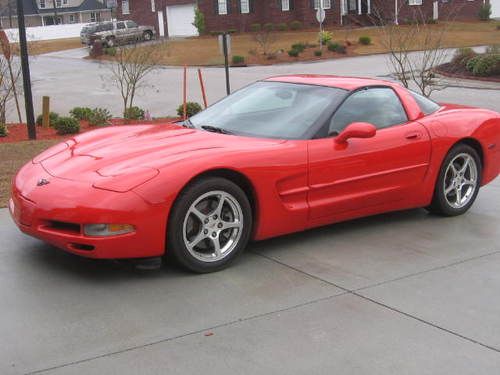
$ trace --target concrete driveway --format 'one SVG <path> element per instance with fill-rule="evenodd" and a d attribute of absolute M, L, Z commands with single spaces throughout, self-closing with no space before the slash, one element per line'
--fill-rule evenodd
<path fill-rule="evenodd" d="M 157 272 L 139 273 L 125 266 L 82 259 L 62 252 L 18 232 L 5 209 L 0 210 L 0 374 L 254 374 L 395 374 L 498 374 L 500 367 L 500 178 L 482 190 L 476 203 L 468 214 L 454 218 L 443 218 L 431 215 L 420 209 L 366 218 L 253 244 L 238 263 L 228 270 L 210 275 L 193 275 L 169 266 Z M 86 94 L 95 103 L 108 101 L 96 82 L 70 71 L 90 62 L 54 58 L 40 59 L 34 64 L 37 89 L 52 90 L 59 99 L 54 102 L 82 105 Z M 235 70 L 233 82 L 237 86 L 267 75 L 300 71 L 358 75 L 385 75 L 387 71 L 380 56 L 322 63 Z M 500 110 L 499 90 L 455 88 L 437 93 L 446 101 L 479 104 Z M 170 90 L 177 90 L 179 69 L 165 69 L 161 74 L 161 94 L 168 100 Z M 223 94 L 222 71 L 207 68 L 207 80 Z M 60 76 L 49 65 L 58 61 Z M 70 86 L 63 77 L 73 77 Z"/>

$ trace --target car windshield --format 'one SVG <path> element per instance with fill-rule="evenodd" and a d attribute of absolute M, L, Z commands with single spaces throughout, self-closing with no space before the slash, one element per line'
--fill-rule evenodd
<path fill-rule="evenodd" d="M 190 118 L 190 124 L 195 127 L 210 131 L 254 137 L 288 139 L 304 139 L 308 137 L 311 129 L 325 113 L 332 113 L 337 105 L 347 93 L 344 89 L 319 86 L 278 82 L 264 81 L 250 85 L 221 100 L 207 109 Z"/>

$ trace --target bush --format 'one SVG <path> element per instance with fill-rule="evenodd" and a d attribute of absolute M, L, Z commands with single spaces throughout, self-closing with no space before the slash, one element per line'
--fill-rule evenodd
<path fill-rule="evenodd" d="M 210 35 L 213 36 L 217 36 L 223 33 L 222 31 L 210 31 Z"/>
<path fill-rule="evenodd" d="M 0 137 L 6 137 L 8 134 L 8 130 L 6 124 L 2 123 L 0 123 Z"/>
<path fill-rule="evenodd" d="M 291 57 L 298 57 L 300 53 L 300 51 L 296 49 L 292 49 L 288 51 L 288 55 Z"/>
<path fill-rule="evenodd" d="M 294 21 L 290 22 L 289 26 L 291 30 L 298 30 L 302 29 L 302 22 L 298 21 Z"/>
<path fill-rule="evenodd" d="M 92 109 L 87 107 L 76 107 L 70 110 L 70 115 L 74 118 L 78 120 L 88 120 L 92 112 Z"/>
<path fill-rule="evenodd" d="M 198 7 L 196 7 L 195 12 L 195 17 L 193 22 L 192 25 L 195 26 L 199 34 L 199 35 L 203 35 L 205 33 L 206 29 L 205 17 L 203 13 L 203 12 L 200 11 Z"/>
<path fill-rule="evenodd" d="M 58 114 L 54 112 L 50 112 L 49 115 L 49 126 L 54 126 L 55 123 L 59 117 L 59 115 Z M 36 125 L 41 126 L 43 123 L 43 114 L 41 114 L 37 117 L 36 121 Z"/>
<path fill-rule="evenodd" d="M 476 54 L 471 48 L 466 47 L 457 49 L 451 61 L 452 61 L 453 64 L 464 67 L 467 67 L 468 61 L 472 58 L 476 56 Z"/>
<path fill-rule="evenodd" d="M 491 13 L 491 4 L 482 4 L 478 14 L 480 20 L 487 21 L 490 19 Z"/>
<path fill-rule="evenodd" d="M 275 25 L 272 23 L 267 23 L 263 25 L 263 30 L 269 32 L 271 32 L 275 30 Z"/>
<path fill-rule="evenodd" d="M 336 50 L 336 52 L 342 54 L 346 54 L 347 50 L 346 52 L 346 47 L 343 45 L 339 45 Z"/>
<path fill-rule="evenodd" d="M 186 109 L 187 117 L 191 117 L 198 113 L 202 111 L 202 107 L 199 103 L 193 102 L 187 102 Z M 184 113 L 184 106 L 182 103 L 177 109 L 177 115 L 181 117 L 183 117 Z"/>
<path fill-rule="evenodd" d="M 318 57 L 322 56 L 322 51 L 320 50 L 316 50 L 315 52 L 314 50 L 314 55 Z"/>
<path fill-rule="evenodd" d="M 116 56 L 117 51 L 116 47 L 108 47 L 104 48 L 104 54 L 107 55 L 112 56 Z"/>
<path fill-rule="evenodd" d="M 331 32 L 327 31 L 320 31 L 318 35 L 318 41 L 322 43 L 322 44 L 326 44 L 330 42 L 331 41 L 333 36 Z"/>
<path fill-rule="evenodd" d="M 370 45 L 371 43 L 371 38 L 368 36 L 360 36 L 358 41 L 359 41 L 360 44 L 365 45 Z"/>
<path fill-rule="evenodd" d="M 469 60 L 466 67 L 473 75 L 478 76 L 489 76 L 496 75 L 500 74 L 500 54 L 485 54 L 483 55 L 479 55 L 474 57 Z"/>
<path fill-rule="evenodd" d="M 306 49 L 306 44 L 304 43 L 296 43 L 291 46 L 292 51 L 293 50 L 297 50 L 300 54 L 301 53 Z"/>
<path fill-rule="evenodd" d="M 255 23 L 250 25 L 250 31 L 254 32 L 258 32 L 262 30 L 262 25 L 259 23 Z"/>
<path fill-rule="evenodd" d="M 238 55 L 234 55 L 232 58 L 232 63 L 236 65 L 244 64 L 245 60 L 246 59 L 242 56 Z"/>
<path fill-rule="evenodd" d="M 340 44 L 335 42 L 330 42 L 329 44 L 328 42 L 328 47 L 327 47 L 329 51 L 334 52 L 336 52 L 340 46 Z"/>
<path fill-rule="evenodd" d="M 137 106 L 133 106 L 126 109 L 124 114 L 124 118 L 128 120 L 143 120 L 145 115 L 145 111 Z"/>
<path fill-rule="evenodd" d="M 284 31 L 288 30 L 288 25 L 285 23 L 281 23 L 277 25 L 277 29 L 280 31 Z"/>
<path fill-rule="evenodd" d="M 92 111 L 91 115 L 89 117 L 89 124 L 95 126 L 103 126 L 108 125 L 109 121 L 112 117 L 110 113 L 107 109 L 101 108 L 94 108 Z"/>
<path fill-rule="evenodd" d="M 80 129 L 80 126 L 79 121 L 72 117 L 59 117 L 55 123 L 54 122 L 54 127 L 57 133 L 57 134 L 61 135 L 70 134 L 74 134 L 79 133 Z"/>

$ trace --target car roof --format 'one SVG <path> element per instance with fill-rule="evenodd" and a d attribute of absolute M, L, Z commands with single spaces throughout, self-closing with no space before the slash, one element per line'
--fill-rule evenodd
<path fill-rule="evenodd" d="M 295 75 L 286 75 L 267 78 L 266 81 L 270 81 L 292 83 L 316 85 L 340 88 L 351 91 L 362 87 L 369 86 L 400 86 L 396 83 L 383 80 L 367 78 L 349 77 L 330 75 L 300 74 Z"/>

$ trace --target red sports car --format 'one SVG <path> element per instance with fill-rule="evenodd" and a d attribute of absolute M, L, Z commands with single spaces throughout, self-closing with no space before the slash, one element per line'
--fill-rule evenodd
<path fill-rule="evenodd" d="M 14 179 L 10 207 L 13 218 L 22 231 L 72 253 L 91 258 L 115 258 L 158 259 L 166 253 L 173 255 L 181 264 L 195 272 L 217 271 L 227 266 L 243 251 L 250 239 L 259 240 L 345 220 L 390 211 L 424 207 L 433 212 L 449 216 L 463 214 L 474 203 L 480 187 L 495 179 L 500 171 L 500 113 L 488 110 L 433 102 L 392 82 L 369 79 L 311 75 L 294 75 L 269 78 L 245 87 L 184 122 L 164 125 L 108 127 L 76 136 L 43 152 L 20 170 Z"/>

